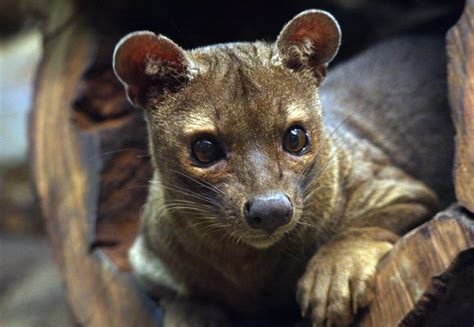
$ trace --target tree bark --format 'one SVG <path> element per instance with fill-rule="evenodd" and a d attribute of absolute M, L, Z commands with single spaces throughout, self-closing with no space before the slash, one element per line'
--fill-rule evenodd
<path fill-rule="evenodd" d="M 464 12 L 458 23 L 448 32 L 447 39 L 448 67 L 449 97 L 452 113 L 453 120 L 456 128 L 456 136 L 455 175 L 456 195 L 458 200 L 461 204 L 472 212 L 474 212 L 474 0 L 467 0 Z"/>
<path fill-rule="evenodd" d="M 74 99 L 78 98 L 82 80 L 87 79 L 83 74 L 90 60 L 90 55 L 100 47 L 99 41 L 83 20 L 71 1 L 55 0 L 51 5 L 49 18 L 45 30 L 44 55 L 37 74 L 34 108 L 30 118 L 30 158 L 35 187 L 56 259 L 62 275 L 69 302 L 79 326 L 155 326 L 160 317 L 158 309 L 135 284 L 126 269 L 126 250 L 137 230 L 138 208 L 146 196 L 146 188 L 134 190 L 127 177 L 146 174 L 146 166 L 142 172 L 136 172 L 133 165 L 138 159 L 134 150 L 118 152 L 119 162 L 115 167 L 110 167 L 110 157 L 103 158 L 103 138 L 107 136 L 120 148 L 127 137 L 120 141 L 113 139 L 118 135 L 110 135 L 110 130 L 122 130 L 129 124 L 144 125 L 130 114 L 115 115 L 111 120 L 97 118 L 104 126 L 94 131 L 80 127 L 82 115 L 73 110 Z M 136 147 L 144 152 L 144 130 Z M 131 201 L 137 202 L 120 215 L 121 206 L 126 206 Z M 111 231 L 108 223 L 113 219 L 117 221 L 117 228 Z M 113 95 L 113 88 L 106 83 L 102 86 L 110 89 L 109 95 Z M 132 189 L 126 198 L 123 193 L 128 186 Z M 111 175 L 115 175 L 114 183 L 109 182 Z M 109 253 L 112 244 L 117 252 Z M 129 211 L 133 211 L 133 219 L 129 219 Z M 113 195 L 103 188 L 111 188 Z M 119 191 L 112 190 L 118 184 Z M 112 205 L 112 199 L 120 203 Z M 101 214 L 101 219 L 97 220 L 97 214 Z M 123 175 L 117 172 L 119 166 Z"/>
<path fill-rule="evenodd" d="M 458 326 L 469 326 L 474 320 L 474 250 L 474 216 L 459 206 L 453 206 L 447 210 L 438 214 L 435 218 L 410 232 L 397 242 L 393 250 L 381 261 L 376 278 L 375 289 L 375 297 L 367 311 L 361 318 L 359 325 L 366 327 L 391 326 L 449 326 L 455 321 Z"/>

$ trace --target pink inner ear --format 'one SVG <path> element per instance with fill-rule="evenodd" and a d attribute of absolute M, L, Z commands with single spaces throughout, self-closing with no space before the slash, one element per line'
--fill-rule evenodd
<path fill-rule="evenodd" d="M 151 62 L 155 62 L 162 66 L 166 66 L 178 73 L 183 73 L 186 69 L 186 62 L 183 51 L 175 44 L 170 40 L 162 36 L 157 36 L 153 33 L 149 32 L 140 32 L 127 36 L 118 46 L 114 59 L 114 69 L 121 80 L 125 83 L 131 85 L 143 86 L 155 78 L 147 69 L 147 65 Z"/>
<path fill-rule="evenodd" d="M 288 48 L 295 45 L 305 48 L 308 46 L 307 42 L 309 42 L 315 53 L 311 59 L 314 60 L 313 64 L 319 65 L 329 62 L 334 56 L 339 46 L 340 40 L 340 31 L 338 26 L 334 19 L 328 14 L 320 12 L 309 12 L 296 17 L 284 29 L 278 41 L 278 45 L 283 52 Z"/>

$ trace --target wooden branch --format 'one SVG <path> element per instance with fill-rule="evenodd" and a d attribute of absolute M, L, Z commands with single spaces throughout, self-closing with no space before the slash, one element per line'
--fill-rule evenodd
<path fill-rule="evenodd" d="M 456 183 L 456 193 L 458 201 L 472 212 L 474 212 L 474 0 L 467 0 L 464 12 L 458 23 L 448 32 L 447 39 L 448 66 L 449 99 L 452 110 L 452 115 L 456 130 L 455 185 Z"/>
<path fill-rule="evenodd" d="M 412 231 L 401 239 L 385 259 L 381 262 L 376 280 L 376 296 L 366 314 L 362 317 L 359 325 L 368 327 L 387 326 L 422 326 L 424 322 L 429 321 L 436 311 L 442 312 L 444 319 L 474 319 L 474 311 L 459 313 L 459 307 L 453 309 L 443 302 L 453 292 L 447 293 L 448 288 L 455 288 L 455 293 L 462 290 L 461 294 L 469 294 L 456 302 L 461 303 L 473 310 L 474 306 L 474 252 L 474 216 L 468 214 L 461 208 L 456 206 L 444 212 L 439 213 L 434 219 Z"/>

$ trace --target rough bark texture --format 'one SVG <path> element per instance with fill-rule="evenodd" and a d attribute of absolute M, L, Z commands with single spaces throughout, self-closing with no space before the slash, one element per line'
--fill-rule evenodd
<path fill-rule="evenodd" d="M 468 325 L 474 321 L 474 285 L 472 281 L 474 277 L 474 216 L 458 206 L 454 206 L 449 209 L 438 214 L 434 219 L 405 235 L 395 246 L 388 256 L 382 260 L 376 279 L 376 296 L 366 314 L 361 317 L 360 326 L 375 327 L 382 325 L 387 326 L 447 326 L 446 322 L 453 321 L 459 322 L 459 326 Z M 440 321 L 432 318 L 441 315 L 443 319 L 444 325 Z"/>
<path fill-rule="evenodd" d="M 472 212 L 474 212 L 474 95 L 474 0 L 467 0 L 464 12 L 460 20 L 449 32 L 447 36 L 448 65 L 449 98 L 452 111 L 452 115 L 456 128 L 456 142 L 457 144 L 455 162 L 456 162 L 455 173 L 456 193 L 458 201 Z"/>
<path fill-rule="evenodd" d="M 161 314 L 157 306 L 139 289 L 130 276 L 126 253 L 138 229 L 139 212 L 146 198 L 148 181 L 151 171 L 146 143 L 146 132 L 142 114 L 127 103 L 122 87 L 114 77 L 110 64 L 113 47 L 119 36 L 110 35 L 104 36 L 92 31 L 73 6 L 71 1 L 54 0 L 51 4 L 50 15 L 45 30 L 45 53 L 37 77 L 35 103 L 30 122 L 31 162 L 35 186 L 57 262 L 60 267 L 68 298 L 78 324 L 88 326 L 148 326 L 159 325 Z M 460 206 L 454 206 L 404 237 L 380 265 L 376 283 L 376 299 L 359 319 L 358 326 L 446 326 L 454 322 L 471 326 L 474 319 L 474 226 L 472 214 Z M 474 48 L 474 0 L 468 0 L 463 18 L 450 32 L 448 38 L 450 98 L 457 130 L 456 177 L 457 195 L 461 205 L 474 211 Z"/>
<path fill-rule="evenodd" d="M 155 326 L 155 306 L 148 302 L 146 296 L 136 287 L 128 272 L 123 272 L 127 267 L 125 251 L 137 230 L 138 211 L 146 196 L 146 175 L 149 171 L 146 161 L 138 171 L 135 165 L 147 159 L 141 155 L 145 150 L 145 136 L 141 119 L 137 119 L 125 109 L 110 119 L 97 118 L 95 130 L 78 128 L 71 118 L 79 114 L 73 115 L 72 104 L 87 77 L 83 75 L 92 52 L 98 41 L 95 36 L 74 12 L 74 8 L 66 1 L 57 0 L 53 3 L 46 31 L 44 54 L 37 77 L 34 109 L 30 120 L 31 162 L 35 185 L 57 262 L 60 267 L 68 299 L 79 326 Z M 115 82 L 105 82 L 96 87 L 98 99 L 93 98 L 100 107 L 102 95 L 106 99 L 113 98 Z M 125 98 L 112 105 L 115 111 L 125 105 Z M 117 152 L 107 153 L 110 144 Z M 114 228 L 110 227 L 111 221 L 115 221 Z M 110 248 L 115 248 L 116 252 L 110 253 Z"/>

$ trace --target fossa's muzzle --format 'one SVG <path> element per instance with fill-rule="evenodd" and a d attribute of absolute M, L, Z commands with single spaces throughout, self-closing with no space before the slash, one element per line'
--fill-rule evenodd
<path fill-rule="evenodd" d="M 289 223 L 293 214 L 293 206 L 288 196 L 281 192 L 277 192 L 256 196 L 251 199 L 245 204 L 244 211 L 245 218 L 247 223 L 251 228 L 263 230 L 271 234 L 279 227 Z"/>

